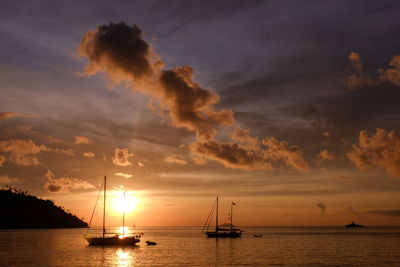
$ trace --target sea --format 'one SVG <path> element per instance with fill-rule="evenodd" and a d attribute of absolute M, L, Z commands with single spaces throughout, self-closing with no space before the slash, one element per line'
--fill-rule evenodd
<path fill-rule="evenodd" d="M 135 247 L 92 247 L 82 238 L 87 229 L 48 229 L 0 230 L 0 266 L 143 266 L 400 266 L 400 227 L 393 228 L 383 227 L 350 228 L 340 227 L 245 227 L 242 238 L 207 238 L 198 227 L 137 227 L 135 231 L 142 233 L 141 240 Z M 145 241 L 152 241 L 158 244 L 154 246 L 147 246 Z"/>

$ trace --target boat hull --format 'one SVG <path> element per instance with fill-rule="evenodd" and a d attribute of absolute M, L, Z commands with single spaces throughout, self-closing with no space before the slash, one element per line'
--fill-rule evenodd
<path fill-rule="evenodd" d="M 132 246 L 141 241 L 139 240 L 141 239 L 134 237 L 129 237 L 119 238 L 118 236 L 114 236 L 112 237 L 85 237 L 90 246 Z"/>
<path fill-rule="evenodd" d="M 241 232 L 206 232 L 207 237 L 222 238 L 234 238 L 241 237 Z"/>

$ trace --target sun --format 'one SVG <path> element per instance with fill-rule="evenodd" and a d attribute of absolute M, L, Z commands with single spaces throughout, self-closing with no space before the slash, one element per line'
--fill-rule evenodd
<path fill-rule="evenodd" d="M 124 213 L 122 212 L 128 213 L 134 211 L 137 207 L 139 200 L 134 194 L 134 192 L 128 191 L 114 191 L 113 194 L 112 202 L 114 211 L 120 213 Z"/>

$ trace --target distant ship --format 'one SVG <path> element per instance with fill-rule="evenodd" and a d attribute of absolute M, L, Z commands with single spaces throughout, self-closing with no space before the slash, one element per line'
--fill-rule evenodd
<path fill-rule="evenodd" d="M 242 233 L 241 229 L 235 228 L 233 228 L 233 206 L 236 205 L 234 202 L 231 202 L 230 215 L 230 222 L 229 224 L 225 224 L 221 227 L 218 223 L 218 197 L 217 195 L 216 201 L 211 210 L 209 216 L 208 216 L 205 224 L 204 225 L 202 233 L 206 234 L 208 238 L 209 237 L 217 237 L 215 238 L 224 237 L 228 237 L 232 238 L 241 237 L 241 233 Z M 214 211 L 216 211 L 215 222 L 215 230 L 209 230 L 209 227 L 211 223 L 211 221 L 213 217 Z M 205 228 L 207 228 L 206 230 L 205 232 Z"/>
<path fill-rule="evenodd" d="M 107 180 L 105 175 L 102 185 L 100 189 L 99 196 L 103 187 L 104 189 L 103 214 L 103 227 L 101 236 L 90 236 L 88 235 L 90 224 L 89 224 L 88 229 L 84 237 L 91 246 L 127 246 L 134 245 L 140 241 L 140 235 L 132 235 L 125 234 L 125 230 L 124 226 L 125 222 L 125 210 L 123 213 L 123 218 L 122 235 L 113 233 L 106 233 L 105 223 L 106 207 L 106 182 Z M 98 197 L 96 203 L 93 213 L 94 214 L 97 205 Z M 125 191 L 124 193 L 124 201 L 125 199 Z M 93 215 L 91 219 L 92 221 Z"/>
<path fill-rule="evenodd" d="M 344 226 L 349 227 L 351 228 L 352 226 L 353 228 L 356 227 L 364 227 L 364 225 L 358 224 L 353 221 L 353 222 L 347 225 Z"/>

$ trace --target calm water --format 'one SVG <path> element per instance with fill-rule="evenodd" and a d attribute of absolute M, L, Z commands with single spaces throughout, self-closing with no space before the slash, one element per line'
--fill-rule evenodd
<path fill-rule="evenodd" d="M 121 248 L 111 247 L 89 247 L 83 237 L 85 229 L 29 230 L 0 230 L 0 266 L 177 266 L 400 266 L 400 228 L 381 228 L 347 229 L 343 227 L 263 227 L 261 228 L 247 228 L 242 238 L 234 239 L 214 239 L 203 236 L 198 228 L 149 228 L 137 229 L 145 234 L 138 246 Z M 157 242 L 158 246 L 145 246 L 146 239 Z M 253 234 L 262 234 L 263 238 L 254 238 Z"/>

